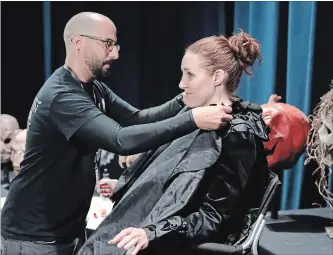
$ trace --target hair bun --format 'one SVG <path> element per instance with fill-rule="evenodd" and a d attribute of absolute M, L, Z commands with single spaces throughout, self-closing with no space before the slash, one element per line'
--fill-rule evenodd
<path fill-rule="evenodd" d="M 254 64 L 254 62 L 258 59 L 261 64 L 262 58 L 260 54 L 260 46 L 259 42 L 255 39 L 250 37 L 251 36 L 241 30 L 238 34 L 231 36 L 228 41 L 232 52 L 233 52 L 235 56 L 238 60 L 240 64 L 244 71 L 250 75 L 253 73 L 248 69 Z"/>

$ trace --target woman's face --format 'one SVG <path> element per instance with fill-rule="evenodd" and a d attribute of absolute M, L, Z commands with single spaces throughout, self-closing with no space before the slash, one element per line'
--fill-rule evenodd
<path fill-rule="evenodd" d="M 182 74 L 182 78 L 178 87 L 183 90 L 183 100 L 186 106 L 193 108 L 201 106 L 209 105 L 214 95 L 215 91 L 215 85 L 214 78 L 204 67 L 203 62 L 198 55 L 187 51 L 182 60 L 181 66 Z"/>

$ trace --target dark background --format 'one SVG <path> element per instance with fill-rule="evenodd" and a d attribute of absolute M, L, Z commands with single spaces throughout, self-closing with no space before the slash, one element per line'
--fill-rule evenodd
<path fill-rule="evenodd" d="M 231 35 L 234 30 L 234 2 L 224 2 L 223 23 L 225 27 L 221 28 L 221 9 L 219 2 L 92 2 L 51 2 L 51 62 L 53 71 L 64 63 L 65 51 L 62 35 L 65 24 L 75 14 L 82 11 L 93 11 L 101 13 L 111 18 L 117 26 L 119 43 L 121 45 L 120 58 L 114 65 L 112 75 L 107 83 L 114 92 L 138 108 L 144 108 L 160 104 L 170 99 L 180 92 L 178 85 L 181 76 L 180 65 L 184 50 L 189 44 L 202 37 L 222 32 L 227 35 Z M 2 77 L 1 112 L 15 116 L 19 121 L 21 128 L 25 128 L 28 114 L 34 97 L 45 81 L 43 37 L 43 2 L 1 2 L 1 25 Z M 333 21 L 333 2 L 318 2 L 317 7 L 315 44 L 314 49 L 311 110 L 318 103 L 319 97 L 328 91 L 328 85 L 333 76 L 332 69 L 333 50 L 332 52 L 333 38 L 332 27 Z M 286 90 L 286 75 L 288 24 L 288 2 L 279 2 L 279 25 L 276 84 L 275 92 L 285 98 Z M 323 204 L 314 184 L 316 176 L 312 176 L 314 164 L 305 168 L 301 204 L 302 208 L 314 207 L 313 203 Z"/>

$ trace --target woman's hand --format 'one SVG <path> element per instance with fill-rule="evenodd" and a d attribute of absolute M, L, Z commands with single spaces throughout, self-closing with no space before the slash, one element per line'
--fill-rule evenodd
<path fill-rule="evenodd" d="M 149 241 L 146 233 L 144 229 L 140 228 L 127 228 L 123 230 L 111 240 L 110 239 L 109 244 L 112 244 L 117 245 L 118 248 L 122 248 L 126 250 L 130 250 L 130 254 L 132 255 L 136 255 L 139 251 L 144 249 L 148 247 L 148 245 Z"/>

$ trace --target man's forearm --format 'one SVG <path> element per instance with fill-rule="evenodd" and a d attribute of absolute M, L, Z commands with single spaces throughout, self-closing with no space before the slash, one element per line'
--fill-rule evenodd
<path fill-rule="evenodd" d="M 122 127 L 111 119 L 105 115 L 101 115 L 83 125 L 75 134 L 75 137 L 89 145 L 94 147 L 99 148 L 121 155 L 130 155 L 147 151 L 167 143 L 171 142 L 176 139 L 192 132 L 196 130 L 197 128 L 190 111 L 160 122 L 155 123 Z"/>
<path fill-rule="evenodd" d="M 184 106 L 181 96 L 178 96 L 173 99 L 159 106 L 153 107 L 135 112 L 126 120 L 126 125 L 134 125 L 152 123 L 159 121 L 160 121 L 173 117 L 179 113 Z"/>

